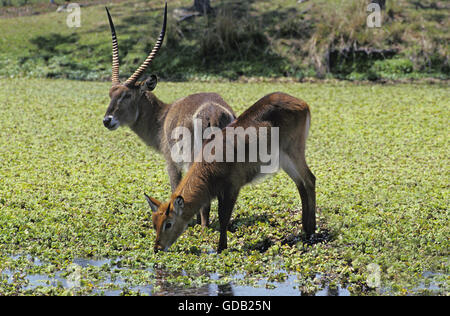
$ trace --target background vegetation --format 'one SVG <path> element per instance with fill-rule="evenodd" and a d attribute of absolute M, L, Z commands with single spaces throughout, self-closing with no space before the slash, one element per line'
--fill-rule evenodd
<path fill-rule="evenodd" d="M 2 124 L 0 132 L 0 273 L 0 294 L 97 294 L 113 290 L 123 294 L 150 291 L 156 293 L 167 284 L 194 288 L 209 284 L 251 284 L 271 288 L 290 277 L 299 294 L 312 294 L 327 284 L 336 290 L 340 285 L 352 294 L 449 294 L 449 260 L 449 149 L 448 142 L 449 110 L 448 87 L 438 85 L 381 85 L 282 83 L 161 83 L 155 92 L 168 103 L 191 92 L 217 91 L 240 113 L 266 93 L 279 90 L 306 99 L 312 108 L 312 126 L 307 153 L 308 163 L 317 177 L 318 235 L 313 244 L 302 239 L 300 201 L 295 185 L 284 172 L 243 188 L 233 215 L 229 235 L 229 250 L 219 255 L 215 251 L 219 236 L 217 206 L 213 206 L 211 228 L 202 233 L 200 226 L 190 227 L 168 253 L 153 254 L 154 231 L 151 224 L 150 211 L 143 196 L 144 191 L 160 199 L 167 199 L 171 192 L 162 156 L 150 150 L 126 127 L 113 133 L 102 127 L 102 117 L 109 101 L 108 94 L 109 83 L 98 83 L 61 80 L 40 80 L 2 79 L 0 97 Z M 33 283 L 29 280 L 68 277 L 81 259 L 97 263 L 83 266 L 79 272 L 81 285 L 69 287 L 63 283 Z M 371 263 L 380 266 L 381 284 L 374 288 L 369 281 Z"/>
<path fill-rule="evenodd" d="M 367 28 L 367 1 L 317 0 L 300 2 L 293 0 L 260 1 L 220 0 L 212 1 L 213 14 L 177 21 L 179 9 L 191 7 L 193 0 L 173 0 L 169 2 L 170 18 L 166 43 L 152 68 L 162 77 L 171 80 L 254 77 L 290 77 L 301 79 L 310 77 L 361 80 L 420 78 L 430 77 L 449 79 L 449 4 L 444 1 L 422 1 L 410 0 L 388 1 L 382 16 L 382 28 Z M 6 2 L 17 6 L 0 9 L 0 75 L 9 77 L 22 76 L 92 80 L 107 80 L 110 74 L 111 45 L 104 5 L 109 5 L 116 23 L 119 40 L 122 75 L 129 75 L 146 56 L 158 36 L 162 21 L 163 1 L 81 1 L 81 28 L 69 28 L 66 24 L 67 12 L 58 13 L 47 1 L 33 0 L 23 7 L 24 0 Z"/>

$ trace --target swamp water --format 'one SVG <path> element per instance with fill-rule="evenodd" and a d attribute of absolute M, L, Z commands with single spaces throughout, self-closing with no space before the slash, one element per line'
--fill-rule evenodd
<path fill-rule="evenodd" d="M 50 265 L 28 255 L 24 256 L 17 255 L 9 257 L 13 260 L 28 264 L 27 268 L 17 266 L 17 268 L 0 270 L 0 283 L 12 284 L 31 294 L 39 289 L 54 287 L 71 291 L 78 295 L 102 295 L 109 296 L 132 295 L 171 296 L 305 296 L 349 296 L 350 292 L 347 287 L 339 285 L 331 285 L 323 276 L 316 274 L 314 280 L 315 285 L 307 294 L 299 290 L 298 275 L 279 270 L 280 274 L 284 275 L 283 281 L 271 281 L 263 278 L 250 285 L 246 285 L 244 274 L 235 274 L 224 282 L 220 275 L 212 273 L 194 276 L 211 282 L 199 282 L 200 285 L 180 285 L 176 282 L 168 282 L 167 280 L 174 275 L 163 269 L 154 268 L 142 269 L 135 269 L 121 266 L 121 260 L 103 259 L 87 259 L 77 258 L 64 270 L 56 270 Z M 421 283 L 415 290 L 419 291 L 438 292 L 442 284 L 437 279 L 445 277 L 442 273 L 424 272 L 422 276 Z M 390 294 L 388 289 L 379 288 L 376 293 L 381 294 Z M 174 276 L 181 277 L 188 276 L 184 271 Z"/>
<path fill-rule="evenodd" d="M 210 279 L 213 283 L 196 286 L 188 286 L 178 285 L 173 282 L 168 282 L 169 273 L 161 269 L 151 269 L 139 270 L 120 266 L 120 261 L 108 259 L 87 259 L 77 258 L 64 270 L 59 271 L 51 268 L 38 259 L 27 256 L 11 256 L 11 260 L 18 260 L 28 262 L 32 267 L 0 270 L 0 282 L 5 282 L 9 284 L 16 284 L 24 290 L 32 292 L 39 288 L 54 287 L 72 290 L 83 295 L 94 295 L 117 296 L 124 294 L 136 294 L 158 296 L 296 296 L 305 295 L 298 288 L 297 275 L 291 275 L 282 270 L 278 271 L 286 276 L 284 281 L 270 282 L 266 279 L 261 279 L 253 285 L 239 285 L 245 279 L 242 274 L 233 275 L 230 282 L 221 282 L 221 277 L 216 274 L 207 274 L 203 276 Z M 350 292 L 345 287 L 331 287 L 327 285 L 321 285 L 313 292 L 307 295 L 326 296 L 349 296 Z M 148 275 L 147 284 L 143 284 L 142 280 L 136 283 L 132 275 L 143 272 Z M 33 266 L 40 272 L 33 274 Z M 316 275 L 316 280 L 320 282 L 320 275 Z M 187 276 L 183 271 L 179 276 Z M 82 289 L 89 287 L 88 291 Z"/>

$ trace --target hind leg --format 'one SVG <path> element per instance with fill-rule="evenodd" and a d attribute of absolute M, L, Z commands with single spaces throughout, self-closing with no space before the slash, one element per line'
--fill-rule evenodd
<path fill-rule="evenodd" d="M 315 183 L 316 179 L 308 167 L 305 162 L 303 169 L 305 174 L 301 176 L 305 181 L 300 181 L 296 183 L 301 197 L 302 203 L 302 221 L 303 227 L 305 232 L 308 237 L 314 234 L 316 229 L 316 202 Z"/>
<path fill-rule="evenodd" d="M 315 217 L 316 210 L 315 177 L 307 165 L 301 151 L 298 155 L 282 153 L 281 160 L 281 166 L 296 184 L 298 190 L 302 201 L 302 221 L 303 229 L 308 238 L 315 233 L 316 225 L 316 215 Z"/>

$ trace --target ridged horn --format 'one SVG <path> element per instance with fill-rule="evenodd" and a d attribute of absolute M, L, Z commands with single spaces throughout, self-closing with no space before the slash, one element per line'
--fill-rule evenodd
<path fill-rule="evenodd" d="M 126 86 L 132 86 L 147 69 L 153 60 L 155 56 L 159 50 L 163 42 L 166 30 L 167 18 L 167 1 L 165 5 L 164 17 L 163 26 L 161 32 L 157 41 L 153 49 L 149 55 L 143 63 L 135 72 L 125 83 Z"/>
<path fill-rule="evenodd" d="M 118 43 L 114 25 L 108 9 L 109 8 L 105 7 L 107 14 L 111 31 L 112 39 L 112 85 L 116 85 L 120 84 L 119 75 L 119 62 Z"/>

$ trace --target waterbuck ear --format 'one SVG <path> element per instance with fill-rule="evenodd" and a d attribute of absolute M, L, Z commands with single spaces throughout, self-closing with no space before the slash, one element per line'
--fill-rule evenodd
<path fill-rule="evenodd" d="M 150 197 L 146 194 L 144 193 L 146 199 L 153 213 L 157 212 L 159 207 L 161 203 L 158 201 Z"/>
<path fill-rule="evenodd" d="M 185 204 L 184 205 L 184 200 L 182 196 L 177 196 L 174 202 L 174 209 L 177 215 L 181 215 L 182 211 L 183 212 Z"/>
<path fill-rule="evenodd" d="M 155 89 L 158 82 L 157 76 L 155 75 L 151 75 L 143 84 L 141 87 L 141 88 L 143 92 L 148 91 L 152 91 Z"/>

